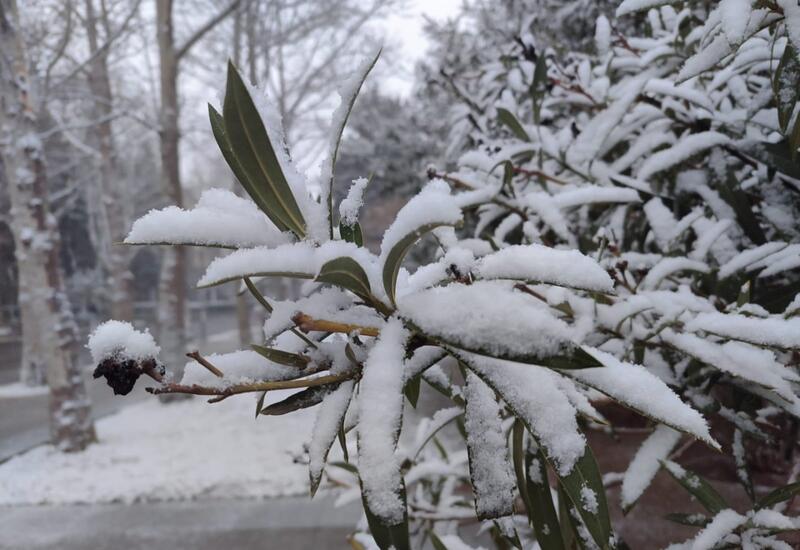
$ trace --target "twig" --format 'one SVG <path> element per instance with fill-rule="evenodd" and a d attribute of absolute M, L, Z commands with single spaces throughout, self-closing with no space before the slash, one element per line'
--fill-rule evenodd
<path fill-rule="evenodd" d="M 334 374 L 308 379 L 277 381 L 266 381 L 237 384 L 224 387 L 213 387 L 196 385 L 168 384 L 156 388 L 150 387 L 145 390 L 154 395 L 175 393 L 228 397 L 232 395 L 255 392 L 313 387 L 340 382 L 354 378 L 357 373 L 350 371 L 344 373 Z"/>
<path fill-rule="evenodd" d="M 198 363 L 202 365 L 216 376 L 220 378 L 224 378 L 224 373 L 219 369 L 200 355 L 198 351 L 192 351 L 194 352 L 187 353 L 186 356 L 193 359 Z"/>

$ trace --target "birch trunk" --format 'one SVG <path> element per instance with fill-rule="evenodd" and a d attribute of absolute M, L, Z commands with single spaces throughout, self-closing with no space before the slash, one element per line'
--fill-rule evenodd
<path fill-rule="evenodd" d="M 157 32 L 160 66 L 160 95 L 161 107 L 160 120 L 161 184 L 172 205 L 183 207 L 183 197 L 179 166 L 180 166 L 179 149 L 178 57 L 175 44 L 173 28 L 172 0 L 157 0 Z M 165 361 L 175 369 L 184 363 L 182 358 L 187 346 L 186 313 L 186 278 L 188 255 L 185 247 L 170 247 L 164 251 L 159 288 L 158 311 L 159 338 Z"/>
<path fill-rule="evenodd" d="M 23 372 L 45 377 L 50 388 L 50 432 L 52 444 L 64 451 L 80 451 L 95 439 L 90 407 L 81 373 L 76 362 L 76 333 L 69 303 L 64 287 L 59 260 L 59 237 L 56 218 L 49 211 L 46 169 L 43 146 L 37 133 L 37 113 L 31 93 L 31 83 L 23 38 L 18 29 L 19 19 L 15 0 L 0 0 L 0 86 L 0 153 L 5 173 L 11 207 L 11 226 L 14 238 L 19 277 L 19 298 L 23 336 Z"/>

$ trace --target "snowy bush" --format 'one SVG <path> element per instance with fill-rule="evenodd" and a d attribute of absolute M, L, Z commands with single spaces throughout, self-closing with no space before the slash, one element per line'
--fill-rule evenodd
<path fill-rule="evenodd" d="M 214 138 L 250 200 L 221 189 L 207 191 L 192 211 L 169 208 L 151 212 L 134 224 L 126 243 L 212 246 L 234 250 L 212 262 L 198 284 L 205 287 L 226 283 L 240 284 L 265 308 L 264 342 L 234 353 L 192 359 L 180 381 L 165 381 L 151 392 L 208 395 L 214 402 L 242 393 L 258 393 L 257 414 L 281 414 L 317 406 L 308 459 L 312 496 L 320 485 L 332 446 L 339 440 L 345 460 L 327 467 L 328 478 L 361 494 L 370 535 L 379 548 L 462 548 L 455 525 L 478 517 L 499 548 L 622 547 L 612 529 L 602 477 L 582 430 L 606 422 L 591 403 L 602 395 L 650 419 L 654 427 L 621 481 L 624 508 L 633 505 L 662 466 L 708 509 L 708 516 L 674 516 L 679 521 L 704 527 L 691 547 L 711 548 L 719 542 L 781 548 L 775 534 L 795 526 L 778 508 L 800 488 L 791 484 L 754 502 L 753 510 L 742 514 L 731 509 L 709 484 L 669 459 L 684 434 L 719 449 L 700 410 L 734 424 L 733 454 L 752 497 L 744 441 L 763 441 L 780 415 L 800 415 L 794 352 L 800 345 L 796 269 L 800 264 L 795 212 L 797 185 L 797 50 L 786 40 L 795 34 L 791 6 L 752 9 L 744 26 L 729 10 L 750 8 L 750 2 L 724 2 L 703 20 L 703 12 L 665 6 L 649 12 L 647 37 L 614 36 L 604 16 L 597 23 L 597 54 L 573 53 L 559 61 L 553 52 L 535 48 L 531 32 L 487 51 L 458 91 L 471 117 L 470 127 L 454 126 L 454 149 L 471 142 L 454 172 L 430 173 L 431 181 L 398 212 L 375 255 L 365 248 L 358 220 L 366 180 L 357 179 L 341 204 L 334 204 L 333 178 L 340 139 L 358 91 L 378 57 L 367 60 L 343 86 L 316 198 L 292 163 L 274 107 L 230 66 L 222 110 L 209 108 Z M 399 445 L 404 406 L 416 406 L 422 382 L 451 403 L 417 426 L 409 444 Z M 258 280 L 272 276 L 306 280 L 301 298 L 275 302 L 262 294 Z M 438 243 L 438 254 L 409 274 L 402 263 L 410 248 L 427 233 Z M 298 393 L 265 407 L 265 391 L 297 388 Z M 465 441 L 461 446 L 439 439 L 441 429 L 454 424 Z M 667 2 L 628 1 L 620 11 Z M 374 544 L 361 532 L 351 542 L 358 548 Z M 347 439 L 357 441 L 357 457 L 349 457 Z"/>
<path fill-rule="evenodd" d="M 649 11 L 646 36 L 620 36 L 603 17 L 597 21 L 595 55 L 576 53 L 561 56 L 535 42 L 531 31 L 512 18 L 505 31 L 516 38 L 479 54 L 484 63 L 451 84 L 463 101 L 453 114 L 463 120 L 451 146 L 469 143 L 456 171 L 440 175 L 457 187 L 489 192 L 490 200 L 478 209 L 474 235 L 505 251 L 520 243 L 575 247 L 597 258 L 615 280 L 615 294 L 592 302 L 572 295 L 542 293 L 542 299 L 587 323 L 587 341 L 619 358 L 644 365 L 702 411 L 733 424 L 734 434 L 729 446 L 745 489 L 754 498 L 746 447 L 768 447 L 779 443 L 791 453 L 797 442 L 791 430 L 781 430 L 789 416 L 798 417 L 796 357 L 800 334 L 798 321 L 798 176 L 796 158 L 800 127 L 796 120 L 798 51 L 792 40 L 800 26 L 796 3 L 721 2 L 707 15 L 701 3 L 686 3 L 680 12 L 665 2 L 623 2 L 618 14 L 659 5 L 661 9 Z M 680 439 L 678 433 L 659 427 L 643 445 L 623 479 L 622 506 L 631 508 Z M 744 531 L 744 519 L 729 530 Z M 747 531 L 740 540 L 761 536 Z"/>

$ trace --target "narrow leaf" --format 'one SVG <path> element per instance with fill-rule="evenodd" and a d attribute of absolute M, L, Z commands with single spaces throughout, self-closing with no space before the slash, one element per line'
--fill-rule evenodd
<path fill-rule="evenodd" d="M 225 133 L 242 173 L 252 184 L 252 189 L 271 210 L 284 219 L 291 230 L 300 238 L 305 237 L 305 221 L 286 178 L 260 115 L 251 97 L 248 89 L 233 63 L 229 63 L 226 92 L 223 108 L 223 117 Z"/>
<path fill-rule="evenodd" d="M 295 367 L 299 369 L 305 368 L 311 360 L 310 358 L 306 356 L 277 349 L 258 345 L 251 345 L 252 349 L 269 360 L 279 364 Z"/>
<path fill-rule="evenodd" d="M 685 469 L 676 463 L 668 460 L 661 463 L 667 471 L 712 514 L 715 515 L 721 511 L 729 507 L 723 497 L 706 481 L 694 472 Z"/>

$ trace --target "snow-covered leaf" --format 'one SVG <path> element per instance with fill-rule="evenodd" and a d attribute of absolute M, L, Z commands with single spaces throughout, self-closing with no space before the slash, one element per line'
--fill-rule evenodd
<path fill-rule="evenodd" d="M 686 404 L 662 381 L 642 366 L 622 362 L 613 356 L 597 349 L 584 346 L 585 350 L 603 364 L 605 368 L 564 371 L 576 380 L 608 395 L 621 404 L 670 427 L 694 436 L 715 448 L 720 447 L 711 437 L 706 421 L 697 411 Z"/>
<path fill-rule="evenodd" d="M 318 410 L 309 446 L 309 466 L 310 492 L 313 497 L 319 485 L 324 467 L 329 451 L 341 429 L 346 413 L 351 401 L 355 386 L 355 381 L 349 380 L 343 382 L 337 387 L 323 396 L 322 403 Z"/>
<path fill-rule="evenodd" d="M 666 459 L 681 437 L 681 433 L 665 425 L 659 425 L 655 430 L 642 444 L 627 469 L 622 482 L 621 496 L 623 510 L 630 510 L 638 499 L 648 487 L 661 467 L 661 461 Z"/>
<path fill-rule="evenodd" d="M 332 130 L 330 140 L 328 157 L 324 162 L 321 173 L 323 178 L 327 179 L 322 193 L 327 202 L 331 238 L 333 231 L 333 190 L 335 169 L 343 134 L 353 107 L 363 84 L 380 57 L 382 49 L 378 49 L 373 55 L 365 59 L 362 63 L 346 82 L 344 82 L 339 91 L 340 103 L 332 116 Z"/>
<path fill-rule="evenodd" d="M 369 353 L 364 366 L 358 398 L 359 419 L 358 430 L 358 456 L 359 472 L 365 504 L 382 525 L 395 526 L 403 523 L 407 510 L 402 500 L 403 482 L 398 459 L 395 453 L 402 415 L 403 403 L 403 360 L 405 353 L 405 342 L 410 335 L 399 320 L 391 319 L 382 329 L 379 337 Z"/>
<path fill-rule="evenodd" d="M 724 499 L 711 485 L 698 475 L 669 460 L 666 460 L 661 463 L 667 471 L 712 514 L 717 514 L 721 511 L 729 507 Z"/>
<path fill-rule="evenodd" d="M 575 288 L 604 292 L 613 291 L 613 283 L 609 275 L 597 262 L 575 250 L 560 250 L 536 244 L 510 246 L 480 259 L 475 269 L 476 277 L 487 279 L 512 279 L 535 283 L 547 283 Z"/>
<path fill-rule="evenodd" d="M 455 225 L 461 221 L 461 211 L 450 193 L 447 184 L 439 180 L 430 183 L 424 190 L 409 201 L 398 213 L 394 221 L 385 233 L 381 245 L 381 256 L 383 284 L 386 293 L 392 302 L 395 302 L 397 279 L 401 264 L 410 247 L 426 233 L 442 225 Z"/>
<path fill-rule="evenodd" d="M 600 367 L 598 361 L 572 343 L 572 329 L 551 313 L 549 308 L 527 295 L 514 289 L 511 284 L 501 281 L 479 281 L 471 285 L 456 283 L 443 287 L 436 287 L 405 296 L 400 300 L 399 311 L 404 319 L 422 332 L 445 346 L 493 357 L 563 369 Z"/>
<path fill-rule="evenodd" d="M 513 512 L 514 486 L 515 486 L 500 414 L 500 407 L 495 398 L 494 392 L 476 374 L 468 373 L 466 379 L 465 397 L 466 401 L 465 424 L 472 484 L 476 499 L 476 511 L 479 519 L 492 519 L 509 515 Z"/>

